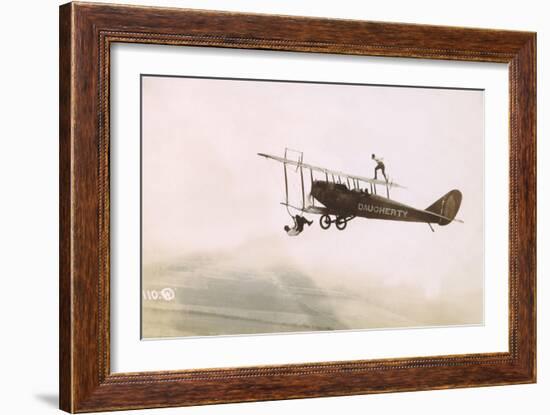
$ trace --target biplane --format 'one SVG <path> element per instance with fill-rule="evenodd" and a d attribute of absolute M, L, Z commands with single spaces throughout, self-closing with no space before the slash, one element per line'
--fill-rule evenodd
<path fill-rule="evenodd" d="M 385 181 L 346 173 L 312 165 L 303 162 L 303 152 L 289 149 L 285 149 L 284 158 L 258 152 L 259 156 L 282 163 L 284 168 L 285 196 L 285 202 L 280 203 L 287 207 L 303 213 L 320 215 L 319 223 L 321 228 L 326 230 L 334 223 L 337 229 L 344 230 L 349 222 L 357 217 L 408 222 L 426 222 L 433 232 L 432 224 L 444 226 L 454 221 L 463 222 L 455 218 L 462 202 L 462 193 L 458 190 L 452 190 L 424 209 L 418 209 L 390 199 L 390 188 L 405 188 L 392 181 Z M 301 186 L 301 206 L 291 205 L 289 199 L 288 170 L 289 166 L 295 167 L 300 176 Z M 309 173 L 310 191 L 306 198 L 306 191 L 304 174 Z M 384 186 L 386 197 L 377 194 L 377 186 Z M 296 160 L 287 157 L 289 152 L 299 154 Z M 314 173 L 321 174 L 322 178 L 314 178 Z"/>

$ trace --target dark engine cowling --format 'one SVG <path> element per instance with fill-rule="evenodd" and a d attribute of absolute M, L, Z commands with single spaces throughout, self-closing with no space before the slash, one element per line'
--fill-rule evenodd
<path fill-rule="evenodd" d="M 311 190 L 311 195 L 318 201 L 330 210 L 341 215 L 349 214 L 353 214 L 360 194 L 356 194 L 350 190 L 343 184 L 335 183 L 324 181 L 314 181 Z"/>

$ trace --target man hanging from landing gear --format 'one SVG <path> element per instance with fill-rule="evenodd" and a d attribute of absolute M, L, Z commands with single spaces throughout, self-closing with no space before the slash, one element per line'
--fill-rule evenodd
<path fill-rule="evenodd" d="M 377 158 L 375 154 L 372 154 L 372 157 L 371 157 L 377 164 L 375 168 L 374 174 L 374 178 L 377 179 L 377 174 L 378 170 L 381 170 L 382 175 L 383 175 L 386 182 L 388 181 L 387 177 L 385 173 L 385 166 L 383 162 L 383 158 Z"/>
<path fill-rule="evenodd" d="M 287 225 L 284 226 L 284 230 L 286 231 L 289 236 L 296 236 L 300 234 L 303 230 L 306 223 L 309 227 L 314 222 L 312 221 L 308 221 L 305 217 L 298 215 L 294 215 L 293 218 L 294 222 L 294 226 L 291 228 Z"/>

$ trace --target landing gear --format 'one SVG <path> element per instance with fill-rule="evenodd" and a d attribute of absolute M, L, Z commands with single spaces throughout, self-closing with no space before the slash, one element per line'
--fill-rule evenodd
<path fill-rule="evenodd" d="M 347 227 L 347 223 L 356 216 L 338 216 L 333 219 L 327 214 L 325 214 L 320 217 L 319 223 L 322 229 L 326 230 L 329 229 L 332 223 L 335 223 L 337 230 L 343 230 Z"/>
<path fill-rule="evenodd" d="M 332 220 L 329 215 L 327 215 L 325 214 L 320 217 L 319 223 L 321 228 L 325 230 L 329 228 L 332 222 Z"/>
<path fill-rule="evenodd" d="M 336 226 L 338 230 L 343 230 L 345 229 L 347 225 L 347 221 L 346 218 L 342 217 L 337 217 L 336 220 Z"/>

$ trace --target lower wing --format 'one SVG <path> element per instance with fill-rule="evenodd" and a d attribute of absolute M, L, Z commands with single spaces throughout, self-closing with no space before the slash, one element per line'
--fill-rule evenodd
<path fill-rule="evenodd" d="M 281 202 L 282 203 L 280 204 L 305 213 L 324 215 L 322 214 L 328 214 L 329 210 L 325 207 L 310 206 L 303 208 L 297 207 L 287 203 Z"/>

